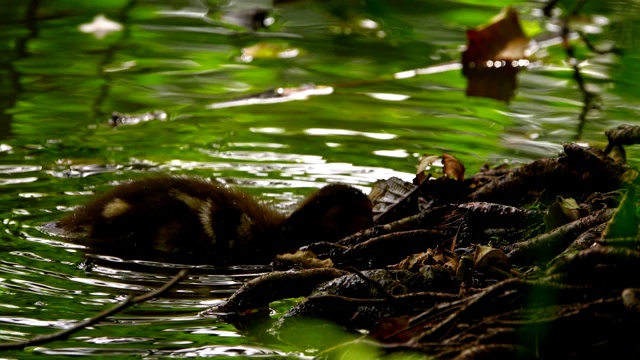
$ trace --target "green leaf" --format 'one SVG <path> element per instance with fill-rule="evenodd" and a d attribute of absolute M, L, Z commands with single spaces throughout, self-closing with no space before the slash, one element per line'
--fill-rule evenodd
<path fill-rule="evenodd" d="M 639 222 L 636 212 L 635 194 L 633 188 L 629 188 L 623 197 L 618 208 L 613 216 L 609 221 L 605 230 L 602 235 L 602 240 L 605 240 L 619 238 L 637 238 Z"/>

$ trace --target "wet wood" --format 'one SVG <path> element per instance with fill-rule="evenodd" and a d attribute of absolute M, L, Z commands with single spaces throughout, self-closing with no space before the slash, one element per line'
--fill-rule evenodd
<path fill-rule="evenodd" d="M 618 223 L 634 223 L 635 212 L 629 209 L 635 192 L 626 192 L 624 176 L 629 167 L 610 158 L 601 150 L 569 144 L 558 157 L 542 159 L 514 168 L 485 169 L 463 181 L 446 178 L 425 181 L 408 192 L 418 199 L 412 213 L 386 205 L 392 215 L 379 214 L 378 219 L 393 219 L 334 242 L 321 241 L 305 247 L 321 260 L 330 259 L 337 269 L 318 269 L 306 272 L 268 274 L 250 282 L 216 310 L 241 311 L 268 306 L 269 301 L 286 297 L 307 296 L 272 325 L 270 332 L 278 334 L 286 342 L 288 334 L 296 334 L 300 319 L 324 319 L 352 330 L 367 329 L 371 335 L 354 341 L 376 348 L 382 353 L 410 352 L 439 359 L 499 359 L 611 357 L 625 357 L 640 350 L 631 333 L 622 329 L 638 327 L 640 279 L 634 275 L 640 272 L 640 244 L 628 229 L 621 230 L 611 219 L 617 211 L 626 217 Z M 549 206 L 557 203 L 558 197 L 569 200 L 582 213 L 572 219 L 559 221 L 548 230 L 543 219 Z M 330 357 L 350 345 L 345 342 L 322 352 L 320 358 Z M 606 234 L 625 234 L 625 238 L 608 238 Z"/>

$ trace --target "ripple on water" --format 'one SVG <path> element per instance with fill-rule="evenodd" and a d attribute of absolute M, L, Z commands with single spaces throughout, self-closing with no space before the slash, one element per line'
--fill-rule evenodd
<path fill-rule="evenodd" d="M 4 165 L 0 165 L 0 174 L 13 174 L 18 173 L 37 172 L 42 170 L 42 166 L 24 165 L 14 165 L 2 164 Z"/>
<path fill-rule="evenodd" d="M 38 173 L 42 170 L 41 166 L 30 165 L 8 164 L 2 164 L 0 167 L 0 174 L 9 176 L 7 177 L 0 177 L 0 186 L 14 185 L 18 184 L 22 184 L 35 182 L 40 179 L 36 176 L 29 176 L 25 177 L 21 174 L 30 173 Z M 16 176 L 16 174 L 21 176 Z"/>
<path fill-rule="evenodd" d="M 195 347 L 171 350 L 153 350 L 122 348 L 114 348 L 112 347 L 106 348 L 74 347 L 60 348 L 36 347 L 32 350 L 33 352 L 47 355 L 68 356 L 90 356 L 94 357 L 111 356 L 132 356 L 150 358 L 183 358 L 206 357 L 222 356 L 235 357 L 244 356 L 249 357 L 272 358 L 282 359 L 283 358 L 304 358 L 302 355 L 277 351 L 266 348 L 247 346 L 204 346 L 200 347 Z M 181 342 L 176 342 L 175 345 Z"/>
<path fill-rule="evenodd" d="M 76 320 L 63 320 L 49 321 L 45 321 L 38 319 L 22 317 L 12 317 L 2 316 L 0 318 L 0 322 L 14 324 L 29 326 L 44 327 L 50 327 L 58 329 L 64 329 L 72 325 Z"/>
<path fill-rule="evenodd" d="M 150 342 L 154 340 L 153 338 L 145 337 L 139 337 L 130 336 L 126 337 L 77 337 L 74 339 L 78 340 L 96 344 L 122 344 L 141 343 Z"/>
<path fill-rule="evenodd" d="M 12 179 L 4 178 L 0 178 L 0 186 L 13 185 L 17 184 L 21 184 L 35 182 L 39 179 L 36 177 L 26 177 L 24 178 L 10 178 Z"/>
<path fill-rule="evenodd" d="M 279 357 L 288 355 L 293 357 L 294 354 L 288 354 L 284 352 L 272 350 L 267 348 L 248 346 L 204 346 L 200 347 L 188 348 L 177 350 L 161 350 L 154 352 L 154 355 L 161 357 L 183 358 L 202 357 L 225 356 L 235 356 L 262 357 L 277 356 Z"/>
<path fill-rule="evenodd" d="M 79 347 L 73 348 L 63 348 L 65 347 L 58 348 L 36 347 L 32 351 L 36 353 L 47 355 L 68 356 L 86 356 L 97 357 L 126 356 L 134 356 L 138 357 L 148 355 L 153 351 L 141 349 L 107 348 L 83 348 Z"/>
<path fill-rule="evenodd" d="M 59 288 L 37 282 L 20 279 L 11 279 L 10 281 L 4 282 L 0 286 L 8 290 L 12 290 L 18 292 L 36 294 L 44 296 L 52 296 L 62 298 L 73 298 L 74 295 L 82 294 L 81 290 Z"/>

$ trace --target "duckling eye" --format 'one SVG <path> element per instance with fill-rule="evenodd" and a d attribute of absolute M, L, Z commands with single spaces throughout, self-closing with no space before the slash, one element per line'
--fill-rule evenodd
<path fill-rule="evenodd" d="M 106 219 L 117 217 L 129 211 L 133 207 L 129 203 L 119 198 L 115 198 L 104 206 L 102 214 Z"/>

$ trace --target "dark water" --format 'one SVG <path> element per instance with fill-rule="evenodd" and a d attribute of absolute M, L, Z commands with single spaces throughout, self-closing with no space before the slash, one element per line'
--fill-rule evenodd
<path fill-rule="evenodd" d="M 588 113 L 581 131 L 579 116 L 584 102 L 562 47 L 558 45 L 557 26 L 541 15 L 542 2 L 466 1 L 308 1 L 280 3 L 271 12 L 274 24 L 253 34 L 238 23 L 244 9 L 267 2 L 143 1 L 4 1 L 0 17 L 0 270 L 0 341 L 14 341 L 54 332 L 123 300 L 126 295 L 156 289 L 182 266 L 103 257 L 87 268 L 83 250 L 41 230 L 40 224 L 60 218 L 67 211 L 117 183 L 159 172 L 216 177 L 245 189 L 286 212 L 309 191 L 330 182 L 347 182 L 367 191 L 372 182 L 394 176 L 410 180 L 420 154 L 450 152 L 462 160 L 471 174 L 485 163 L 518 162 L 558 154 L 563 143 L 576 140 L 601 147 L 607 142 L 602 131 L 623 123 L 636 123 L 640 108 L 636 85 L 640 78 L 638 30 L 640 3 L 629 1 L 589 2 L 575 22 L 600 47 L 621 46 L 625 56 L 592 54 L 583 44 L 575 42 L 579 64 L 589 90 L 599 95 L 601 108 Z M 102 356 L 192 357 L 196 356 L 303 357 L 302 349 L 241 336 L 235 328 L 215 319 L 197 317 L 197 313 L 222 300 L 248 279 L 270 269 L 263 267 L 218 268 L 202 265 L 169 296 L 140 305 L 62 341 L 0 355 L 9 358 L 73 355 Z M 517 7 L 526 31 L 542 41 L 528 68 L 518 75 L 518 90 L 510 103 L 465 96 L 466 81 L 457 65 L 445 65 L 459 60 L 466 29 L 485 23 L 508 4 Z M 138 114 L 158 110 L 166 112 L 166 118 L 113 127 L 108 124 L 112 111 Z M 281 88 L 307 88 L 296 97 L 247 101 L 245 96 Z M 114 29 L 102 37 L 89 24 L 102 13 Z M 275 304 L 276 313 L 286 310 L 292 300 Z M 637 165 L 638 150 L 629 149 L 630 162 Z"/>

